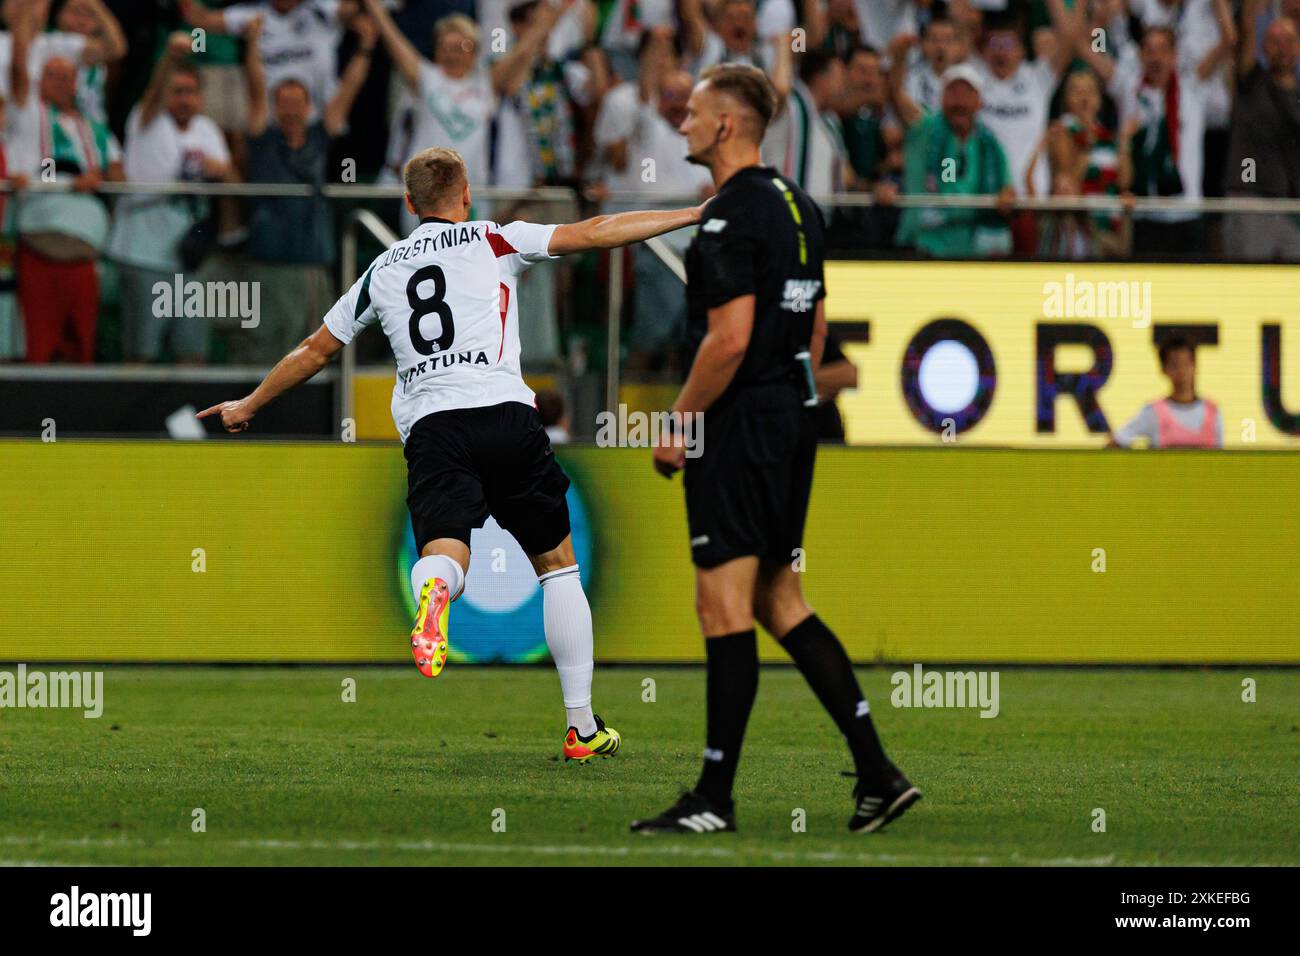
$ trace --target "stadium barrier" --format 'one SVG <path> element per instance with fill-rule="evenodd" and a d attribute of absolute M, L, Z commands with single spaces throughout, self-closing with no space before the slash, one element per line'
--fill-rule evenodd
<path fill-rule="evenodd" d="M 1300 345 L 1294 341 L 1300 316 L 1289 293 L 1289 266 L 1162 265 L 1146 263 L 876 262 L 835 263 L 828 271 L 829 308 L 865 385 L 842 400 L 849 443 L 930 442 L 958 434 L 969 443 L 1095 446 L 1110 428 L 1164 389 L 1153 356 L 1158 336 L 1179 328 L 1212 347 L 1202 351 L 1201 391 L 1219 401 L 1225 422 L 1225 444 L 1238 447 L 1294 447 L 1300 418 L 1285 405 L 1282 383 L 1300 373 Z M 332 184 L 319 188 L 295 184 L 203 183 L 104 183 L 105 195 L 304 196 L 320 194 L 333 202 L 395 200 L 403 193 L 397 185 Z M 658 401 L 668 390 L 621 379 L 621 327 L 626 297 L 621 269 L 607 269 L 604 408 Z M 342 355 L 334 398 L 336 422 L 355 422 L 364 436 L 392 436 L 391 425 L 369 412 L 372 381 L 360 381 L 355 344 Z M 1277 214 L 1300 212 L 1300 200 L 1234 198 L 1189 200 L 1171 197 L 1137 197 L 1134 213 L 1165 211 Z M 343 218 L 340 286 L 347 287 L 356 276 L 361 241 L 392 242 L 396 237 L 371 210 L 356 207 Z M 527 203 L 561 219 L 577 216 L 577 194 L 565 188 L 515 189 L 487 187 L 474 192 L 486 205 Z M 1052 197 L 1020 197 L 1015 206 L 1023 210 L 1120 212 L 1118 197 Z M 900 196 L 897 207 L 989 207 L 997 201 L 993 196 Z M 869 193 L 817 197 L 827 207 L 864 207 L 876 204 Z M 651 242 L 650 248 L 681 278 L 680 263 L 666 244 Z M 927 406 L 926 378 L 955 381 Z M 1056 413 L 1060 394 L 1079 388 L 1074 410 Z M 612 203 L 647 203 L 644 195 L 616 192 L 608 197 Z M 654 196 L 655 205 L 693 203 L 698 196 Z M 66 191 L 70 184 L 33 182 L 27 192 Z M 1063 290 L 1058 314 L 1052 314 L 1051 285 Z M 1085 303 L 1075 302 L 1080 289 L 1101 291 Z M 109 431 L 107 424 L 87 423 L 82 433 Z M 536 367 L 534 374 L 553 378 L 555 367 Z M 16 423 L 0 421 L 0 431 L 18 432 Z M 67 369 L 69 382 L 84 377 L 81 369 Z M 927 360 L 944 374 L 924 375 Z M 12 191 L 12 184 L 0 183 L 0 195 Z M 56 411 L 76 410 L 62 401 Z"/>
<path fill-rule="evenodd" d="M 825 449 L 819 461 L 804 554 L 791 556 L 805 571 L 808 596 L 860 662 L 1300 663 L 1300 523 L 1298 459 L 1287 453 L 1139 453 L 943 448 Z M 401 450 L 390 443 L 275 443 L 241 439 L 217 443 L 0 440 L 0 660 L 406 662 L 411 603 L 406 576 L 415 554 L 404 509 L 405 479 Z M 575 482 L 570 495 L 576 548 L 591 598 L 600 661 L 699 661 L 703 650 L 693 617 L 691 572 L 680 484 L 653 474 L 647 450 L 569 447 L 557 452 Z M 452 649 L 462 660 L 530 661 L 544 655 L 540 593 L 525 558 L 504 532 L 490 527 L 476 534 L 469 588 L 453 612 Z M 764 641 L 764 659 L 785 659 L 772 642 Z"/>

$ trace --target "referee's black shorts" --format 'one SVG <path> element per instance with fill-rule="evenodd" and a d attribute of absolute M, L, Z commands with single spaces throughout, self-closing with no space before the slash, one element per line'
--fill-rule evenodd
<path fill-rule="evenodd" d="M 812 483 L 816 448 L 815 419 L 801 402 L 799 389 L 792 385 L 750 386 L 704 414 L 703 454 L 686 462 L 684 478 L 692 560 L 697 567 L 708 569 L 739 557 L 756 556 L 765 561 L 792 562 L 794 549 L 801 547 Z"/>
<path fill-rule="evenodd" d="M 472 529 L 481 528 L 490 514 L 513 535 L 527 555 L 539 555 L 555 548 L 570 534 L 570 519 L 565 495 L 570 482 L 555 457 L 547 435 L 535 409 L 520 402 L 506 402 L 492 406 L 436 412 L 419 419 L 413 427 L 404 446 L 408 469 L 408 504 L 418 553 L 431 539 L 454 538 L 469 544 Z"/>

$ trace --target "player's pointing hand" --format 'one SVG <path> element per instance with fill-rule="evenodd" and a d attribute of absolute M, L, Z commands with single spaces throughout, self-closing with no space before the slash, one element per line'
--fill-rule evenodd
<path fill-rule="evenodd" d="M 196 417 L 201 419 L 220 413 L 221 422 L 226 431 L 236 433 L 247 429 L 255 413 L 249 406 L 245 398 L 221 403 L 198 413 Z"/>

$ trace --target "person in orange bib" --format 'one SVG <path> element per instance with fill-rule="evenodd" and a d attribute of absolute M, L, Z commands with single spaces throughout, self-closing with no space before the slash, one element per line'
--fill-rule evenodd
<path fill-rule="evenodd" d="M 1215 402 L 1197 396 L 1195 384 L 1196 370 L 1195 342 L 1183 336 L 1170 336 L 1160 347 L 1159 354 L 1162 371 L 1171 381 L 1172 391 L 1170 396 L 1147 404 L 1126 424 L 1111 436 L 1108 447 L 1132 447 L 1137 438 L 1145 437 L 1150 448 L 1190 447 L 1195 448 L 1223 448 L 1222 420 Z"/>

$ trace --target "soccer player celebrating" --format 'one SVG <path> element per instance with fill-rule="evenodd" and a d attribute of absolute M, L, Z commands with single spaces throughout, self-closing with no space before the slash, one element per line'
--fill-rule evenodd
<path fill-rule="evenodd" d="M 634 832 L 706 833 L 736 830 L 732 791 L 745 729 L 759 683 L 755 619 L 785 648 L 849 743 L 857 772 L 851 832 L 876 831 L 906 810 L 921 794 L 885 756 L 848 656 L 837 638 L 805 602 L 793 563 L 800 551 L 816 453 L 813 376 L 820 362 L 826 336 L 822 216 L 804 191 L 760 162 L 760 144 L 777 103 L 771 84 L 757 68 L 732 64 L 707 70 L 690 96 L 682 128 L 692 161 L 710 168 L 717 192 L 686 255 L 688 328 L 696 347 L 693 364 L 672 411 L 693 416 L 707 413 L 709 439 L 699 456 L 688 460 L 679 436 L 654 448 L 654 467 L 667 477 L 684 467 L 687 518 L 696 577 L 696 604 L 707 650 L 707 736 L 703 770 L 696 787 L 660 816 L 632 823 Z"/>
<path fill-rule="evenodd" d="M 398 367 L 391 408 L 408 464 L 408 504 L 420 557 L 412 572 L 412 588 L 419 605 L 410 645 L 421 674 L 436 678 L 447 660 L 449 606 L 461 593 L 469 566 L 471 533 L 492 514 L 528 554 L 543 588 L 545 637 L 559 674 L 568 724 L 563 750 L 566 760 L 613 756 L 620 746 L 620 736 L 591 711 L 593 636 L 591 616 L 572 546 L 566 492 L 570 482 L 556 460 L 521 372 L 517 280 L 530 264 L 579 251 L 619 247 L 691 225 L 699 221 L 701 207 L 609 215 L 565 225 L 468 221 L 471 193 L 464 161 L 455 150 L 431 147 L 415 155 L 404 167 L 405 203 L 421 225 L 379 256 L 327 314 L 321 327 L 277 364 L 249 396 L 207 408 L 199 417 L 218 415 L 227 432 L 243 431 L 261 407 L 318 372 L 364 327 L 378 322 L 389 339 Z"/>

